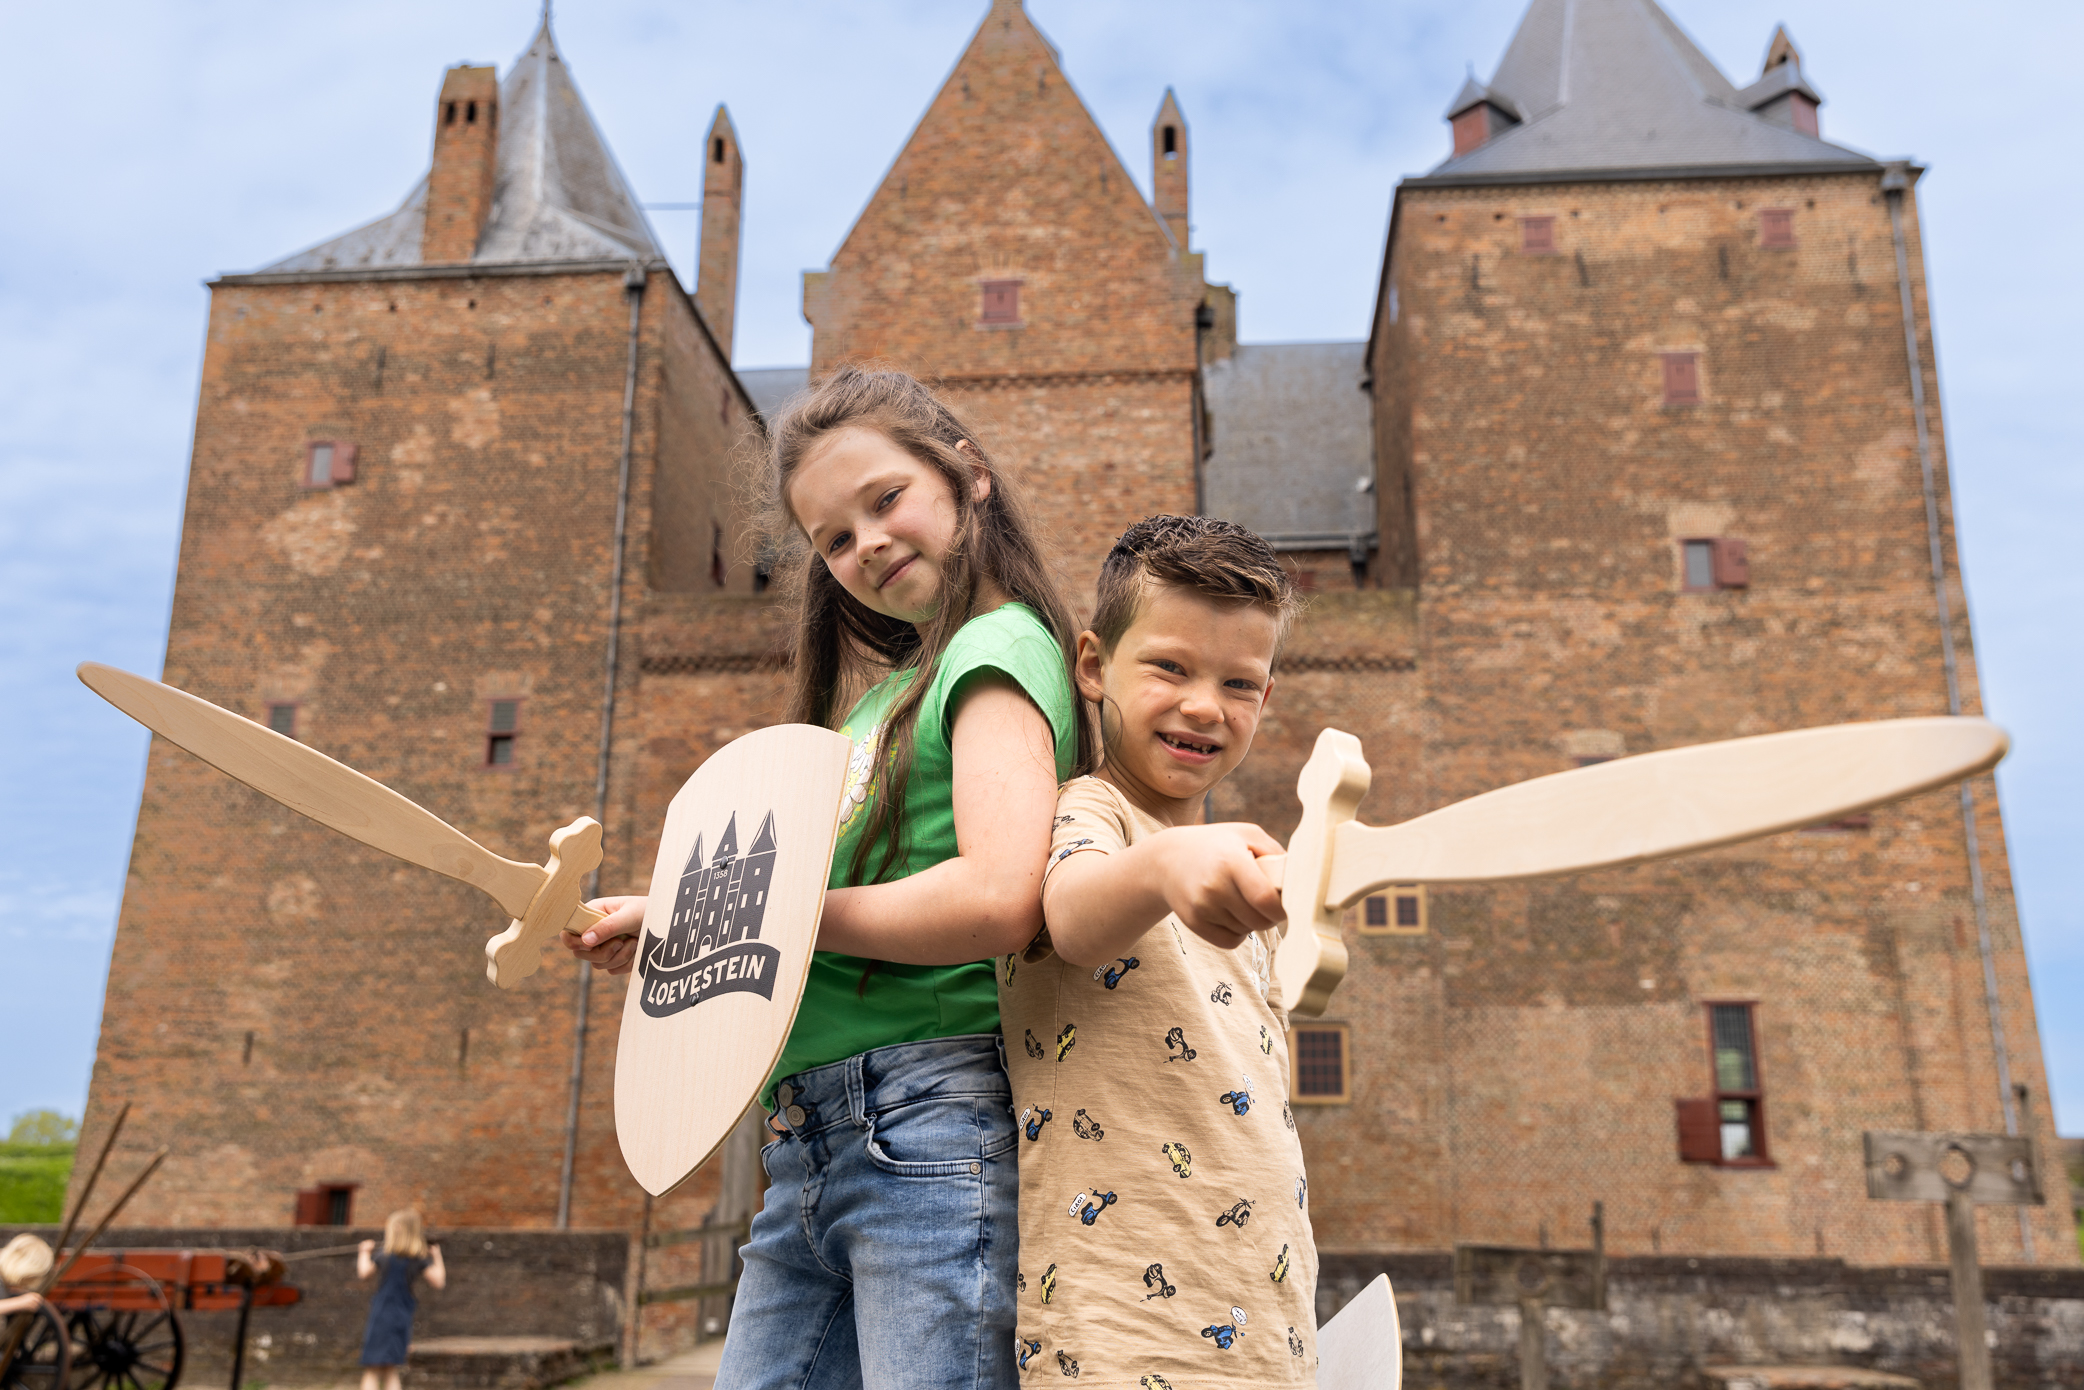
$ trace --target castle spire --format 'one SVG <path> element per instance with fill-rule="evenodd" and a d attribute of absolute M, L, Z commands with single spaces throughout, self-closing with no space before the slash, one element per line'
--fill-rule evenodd
<path fill-rule="evenodd" d="M 742 233 L 744 166 L 740 144 L 726 107 L 718 105 L 702 149 L 705 170 L 695 302 L 727 360 L 732 349 Z"/>
<path fill-rule="evenodd" d="M 1182 251 L 1188 250 L 1190 233 L 1190 196 L 1187 127 L 1172 88 L 1168 87 L 1153 122 L 1151 131 L 1153 206 L 1172 234 L 1176 246 Z"/>

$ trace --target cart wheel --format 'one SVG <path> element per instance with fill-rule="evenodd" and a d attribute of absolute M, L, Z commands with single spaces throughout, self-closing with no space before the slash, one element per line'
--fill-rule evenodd
<path fill-rule="evenodd" d="M 0 1373 L 0 1390 L 66 1390 L 70 1358 L 69 1338 L 56 1311 L 47 1303 L 31 1316 L 33 1320 L 14 1358 Z M 0 1325 L 11 1329 L 15 1319 L 0 1320 Z"/>
<path fill-rule="evenodd" d="M 97 1305 L 75 1309 L 68 1318 L 72 1336 L 70 1390 L 172 1390 L 179 1380 L 184 1358 L 184 1337 L 171 1304 L 157 1282 L 136 1268 L 118 1264 L 96 1275 L 90 1288 L 80 1290 Z"/>

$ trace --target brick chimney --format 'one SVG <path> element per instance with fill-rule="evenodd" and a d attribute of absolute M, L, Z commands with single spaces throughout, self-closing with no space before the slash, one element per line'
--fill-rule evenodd
<path fill-rule="evenodd" d="M 744 167 L 739 142 L 725 106 L 719 104 L 703 148 L 704 176 L 699 258 L 695 304 L 728 361 L 732 348 L 741 243 L 741 220 L 744 183 Z"/>
<path fill-rule="evenodd" d="M 1188 249 L 1190 231 L 1187 129 L 1172 89 L 1168 87 L 1152 127 L 1152 186 L 1154 207 L 1171 231 L 1177 247 L 1182 251 Z"/>
<path fill-rule="evenodd" d="M 495 67 L 458 65 L 446 72 L 437 106 L 433 160 L 428 186 L 421 261 L 428 263 L 469 261 L 473 256 L 492 204 L 497 152 L 498 87 Z"/>

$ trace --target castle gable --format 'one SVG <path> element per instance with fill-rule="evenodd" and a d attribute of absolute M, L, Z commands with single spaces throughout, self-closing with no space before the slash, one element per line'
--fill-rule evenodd
<path fill-rule="evenodd" d="M 1654 0 L 1533 0 L 1492 81 L 1478 92 L 1517 119 L 1473 142 L 1457 135 L 1457 152 L 1427 177 L 1459 179 L 1660 169 L 1760 166 L 1872 167 L 1873 159 L 1782 122 L 1757 107 L 1772 99 L 1739 92 Z"/>
<path fill-rule="evenodd" d="M 657 241 L 556 46 L 546 18 L 532 42 L 499 85 L 496 164 L 490 210 L 469 260 L 478 263 L 572 262 L 662 259 Z M 396 212 L 263 268 L 267 273 L 414 266 L 422 264 L 429 180 L 424 177 Z"/>
<path fill-rule="evenodd" d="M 997 0 L 831 262 L 830 270 L 806 276 L 805 311 L 815 328 L 814 362 L 818 370 L 845 359 L 883 358 L 941 376 L 992 376 L 1122 369 L 1191 369 L 1199 279 L 1065 77 L 1054 50 L 1016 0 Z"/>

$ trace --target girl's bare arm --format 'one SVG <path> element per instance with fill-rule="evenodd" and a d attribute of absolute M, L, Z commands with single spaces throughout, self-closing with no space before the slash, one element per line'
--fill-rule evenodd
<path fill-rule="evenodd" d="M 432 1243 L 429 1247 L 430 1264 L 423 1272 L 423 1276 L 428 1284 L 435 1290 L 444 1289 L 446 1284 L 446 1273 L 440 1246 Z"/>
<path fill-rule="evenodd" d="M 1049 844 L 1057 790 L 1053 732 L 1044 716 L 1012 679 L 989 674 L 969 682 L 960 693 L 950 733 L 957 857 L 892 883 L 827 891 L 818 947 L 898 964 L 960 964 L 1023 948 L 1042 929 L 1040 883 Z"/>
<path fill-rule="evenodd" d="M 358 1279 L 366 1279 L 375 1273 L 376 1267 L 373 1259 L 374 1241 L 364 1240 L 359 1245 L 357 1250 L 356 1273 Z"/>
<path fill-rule="evenodd" d="M 953 801 L 958 856 L 896 882 L 826 892 L 818 948 L 898 963 L 959 965 L 1024 947 L 1041 929 L 1040 880 L 1048 849 L 1057 788 L 1053 734 L 1046 718 L 1012 679 L 986 674 L 965 684 L 956 703 L 950 740 L 954 770 Z M 575 954 L 614 974 L 625 973 L 635 958 L 647 898 L 629 896 L 595 899 L 590 905 L 610 915 L 581 938 L 563 938 Z"/>

